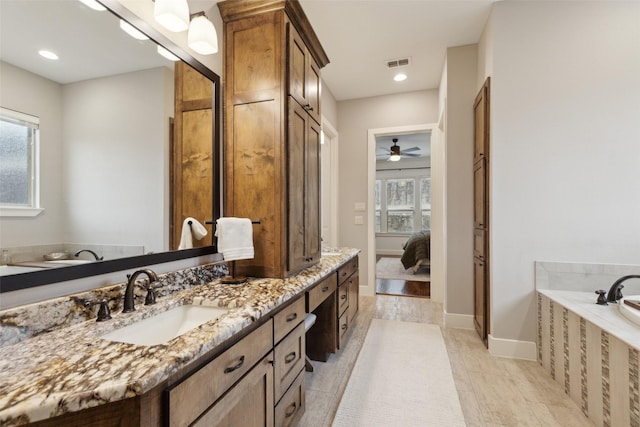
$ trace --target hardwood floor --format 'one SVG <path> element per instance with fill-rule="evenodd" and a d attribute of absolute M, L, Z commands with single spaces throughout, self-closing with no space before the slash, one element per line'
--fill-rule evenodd
<path fill-rule="evenodd" d="M 410 281 L 399 279 L 376 279 L 376 293 L 383 295 L 394 295 L 411 297 L 430 298 L 430 282 Z"/>
<path fill-rule="evenodd" d="M 581 427 L 593 425 L 581 412 L 579 408 L 536 362 L 498 358 L 491 356 L 474 330 L 467 330 L 442 328 L 459 397 L 467 425 L 471 427 L 521 426 L 568 427 Z M 376 318 L 436 324 L 442 326 L 443 320 L 442 305 L 429 299 L 379 295 L 375 297 L 361 296 L 359 313 L 354 320 L 353 328 L 345 349 L 330 357 L 326 363 L 313 362 L 315 372 L 306 374 L 306 412 L 299 425 L 306 427 L 330 427 L 336 411 L 372 319 Z"/>

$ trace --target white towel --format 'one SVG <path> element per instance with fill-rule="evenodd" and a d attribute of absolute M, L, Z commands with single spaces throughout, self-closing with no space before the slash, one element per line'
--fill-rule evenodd
<path fill-rule="evenodd" d="M 252 224 L 250 219 L 244 218 L 224 217 L 216 220 L 216 235 L 218 239 L 217 249 L 219 253 L 222 253 L 225 261 L 244 259 L 252 259 L 254 256 L 254 252 L 252 232 Z"/>
<path fill-rule="evenodd" d="M 199 222 L 195 219 L 191 217 L 187 217 L 183 222 L 181 237 L 180 243 L 178 249 L 188 249 L 193 248 L 193 238 L 194 236 L 198 241 L 208 234 L 206 228 Z"/>

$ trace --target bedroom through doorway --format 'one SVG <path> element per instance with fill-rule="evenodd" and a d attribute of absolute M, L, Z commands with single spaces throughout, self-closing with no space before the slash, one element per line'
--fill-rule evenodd
<path fill-rule="evenodd" d="M 431 147 L 431 128 L 430 129 L 406 130 L 375 135 L 374 221 L 375 243 L 375 274 L 376 294 L 431 298 L 430 259 L 431 177 L 430 155 Z"/>

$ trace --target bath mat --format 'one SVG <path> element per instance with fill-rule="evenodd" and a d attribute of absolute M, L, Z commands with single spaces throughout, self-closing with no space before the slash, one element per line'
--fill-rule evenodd
<path fill-rule="evenodd" d="M 429 269 L 422 267 L 414 275 L 412 269 L 405 270 L 399 258 L 383 257 L 376 263 L 376 278 L 391 279 L 401 279 L 411 281 L 421 281 L 426 282 L 430 281 Z"/>
<path fill-rule="evenodd" d="M 408 427 L 421 426 L 454 427 L 466 425 L 456 389 L 446 348 L 439 326 L 420 323 L 414 323 L 391 320 L 373 319 L 333 421 L 333 427 L 386 427 L 399 426 Z"/>

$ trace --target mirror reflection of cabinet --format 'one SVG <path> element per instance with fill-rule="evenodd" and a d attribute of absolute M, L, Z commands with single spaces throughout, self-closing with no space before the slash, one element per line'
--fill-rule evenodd
<path fill-rule="evenodd" d="M 180 243 L 183 221 L 188 217 L 192 217 L 203 223 L 209 235 L 200 240 L 193 239 L 193 247 L 208 246 L 212 244 L 212 225 L 204 222 L 213 220 L 214 175 L 213 118 L 213 82 L 184 63 L 178 62 L 175 68 L 175 106 L 174 127 L 171 154 L 171 238 L 170 247 L 175 250 Z"/>

